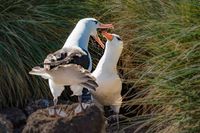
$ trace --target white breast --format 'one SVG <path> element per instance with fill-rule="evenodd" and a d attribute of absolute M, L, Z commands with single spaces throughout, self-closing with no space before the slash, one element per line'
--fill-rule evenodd
<path fill-rule="evenodd" d="M 121 96 L 121 91 L 122 85 L 121 80 L 117 74 L 113 73 L 106 73 L 94 71 L 92 74 L 96 79 L 96 81 L 99 86 L 99 87 L 96 88 L 96 91 L 92 91 L 93 96 L 97 101 L 103 105 L 117 105 L 121 104 L 122 99 Z"/>

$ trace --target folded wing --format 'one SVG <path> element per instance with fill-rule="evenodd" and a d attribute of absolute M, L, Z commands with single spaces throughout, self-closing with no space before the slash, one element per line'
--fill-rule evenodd
<path fill-rule="evenodd" d="M 44 61 L 44 68 L 49 70 L 60 65 L 73 64 L 77 64 L 83 66 L 84 68 L 88 67 L 84 65 L 89 64 L 88 62 L 89 60 L 87 53 L 82 50 L 83 49 L 77 48 L 64 48 L 62 49 L 61 49 L 55 52 L 48 55 Z"/>

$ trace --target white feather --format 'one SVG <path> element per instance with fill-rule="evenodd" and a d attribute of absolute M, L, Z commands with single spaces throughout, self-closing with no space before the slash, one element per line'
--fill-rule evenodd
<path fill-rule="evenodd" d="M 100 103 L 102 105 L 111 106 L 116 113 L 119 113 L 119 110 L 122 103 L 121 88 L 122 90 L 122 82 L 118 74 L 117 69 L 117 63 L 118 61 L 123 48 L 123 42 L 116 39 L 115 35 L 112 36 L 114 36 L 112 41 L 107 41 L 105 51 L 97 66 L 95 70 L 92 74 L 96 79 L 98 86 L 96 89 L 96 91 L 92 91 L 92 95 L 94 99 Z"/>

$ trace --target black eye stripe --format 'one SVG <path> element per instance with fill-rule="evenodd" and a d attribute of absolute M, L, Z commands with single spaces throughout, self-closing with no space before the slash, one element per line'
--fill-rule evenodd
<path fill-rule="evenodd" d="M 117 37 L 116 37 L 120 42 L 121 40 L 121 38 Z"/>
<path fill-rule="evenodd" d="M 93 23 L 94 21 L 96 25 L 98 22 L 97 20 L 93 20 Z"/>

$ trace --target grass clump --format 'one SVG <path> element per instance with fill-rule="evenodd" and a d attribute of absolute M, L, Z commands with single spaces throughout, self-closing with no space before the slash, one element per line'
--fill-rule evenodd
<path fill-rule="evenodd" d="M 30 100 L 46 97 L 50 97 L 50 92 L 46 81 L 39 78 L 35 76 L 31 76 L 27 73 L 31 70 L 31 68 L 41 63 L 48 53 L 52 52 L 62 47 L 68 35 L 71 31 L 75 25 L 78 20 L 85 17 L 90 17 L 96 10 L 96 15 L 102 10 L 100 5 L 95 1 L 72 1 L 68 0 L 64 1 L 43 0 L 39 1 L 17 0 L 0 0 L 1 5 L 0 6 L 0 64 L 0 107 L 13 106 L 22 106 Z"/>
<path fill-rule="evenodd" d="M 101 14 L 101 17 L 95 17 L 106 22 L 112 21 L 115 26 L 115 32 L 121 36 L 124 42 L 124 48 L 120 62 L 119 68 L 124 80 L 124 85 L 123 89 L 126 93 L 124 96 L 125 101 L 123 105 L 126 109 L 128 114 L 133 114 L 137 116 L 129 118 L 120 123 L 124 126 L 123 130 L 131 126 L 135 126 L 135 133 L 140 131 L 152 133 L 173 133 L 177 132 L 186 133 L 196 133 L 200 132 L 200 108 L 199 91 L 200 80 L 200 2 L 195 0 L 188 0 L 176 1 L 170 0 L 166 1 L 160 0 L 155 0 L 151 1 L 145 0 L 101 1 L 101 3 L 91 0 L 82 2 L 80 1 L 60 1 L 55 2 L 50 0 L 46 1 L 8 0 L 0 0 L 0 10 L 0 107 L 11 106 L 23 106 L 30 98 L 35 99 L 43 97 L 47 97 L 50 95 L 47 83 L 37 77 L 28 75 L 28 71 L 34 66 L 42 62 L 45 57 L 49 52 L 54 51 L 62 46 L 65 40 L 77 21 L 84 17 L 96 16 L 96 14 Z M 97 63 L 102 51 L 97 52 L 91 47 L 89 47 L 94 57 L 94 63 Z M 136 110 L 129 110 L 131 106 Z"/>
<path fill-rule="evenodd" d="M 116 15 L 113 20 L 116 22 L 116 32 L 120 34 L 125 42 L 124 51 L 121 60 L 123 62 L 120 68 L 123 72 L 124 83 L 128 85 L 125 89 L 132 93 L 127 96 L 135 98 L 124 102 L 124 106 L 131 106 L 136 105 L 139 107 L 135 109 L 136 110 L 128 113 L 137 113 L 137 119 L 133 118 L 132 125 L 136 125 L 137 123 L 141 123 L 136 132 L 142 129 L 146 129 L 146 132 L 165 132 L 170 133 L 180 132 L 195 133 L 200 132 L 200 111 L 199 107 L 200 101 L 199 97 L 200 91 L 199 89 L 200 83 L 200 19 L 199 15 L 200 9 L 200 2 L 191 0 L 175 1 L 170 0 L 168 1 L 155 0 L 151 1 L 145 0 L 142 1 L 138 0 L 127 0 L 116 3 L 112 13 Z"/>

